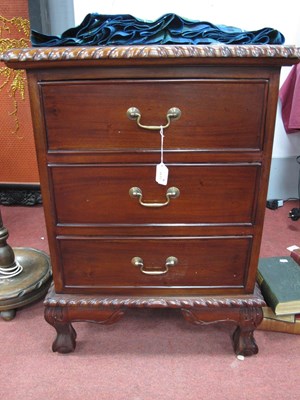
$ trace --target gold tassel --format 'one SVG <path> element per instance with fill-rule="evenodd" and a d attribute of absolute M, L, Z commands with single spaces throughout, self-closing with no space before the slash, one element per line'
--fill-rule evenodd
<path fill-rule="evenodd" d="M 30 25 L 29 20 L 19 17 L 14 17 L 10 19 L 0 16 L 0 54 L 14 48 L 26 48 L 30 46 Z M 9 84 L 7 92 L 13 100 L 14 109 L 8 114 L 13 117 L 15 121 L 15 127 L 13 133 L 15 134 L 19 131 L 18 108 L 17 96 L 18 94 L 23 101 L 25 97 L 25 89 L 26 75 L 24 70 L 13 70 L 7 67 L 2 67 L 0 70 L 0 91 Z M 9 35 L 13 27 L 17 29 L 21 33 L 25 35 L 24 37 L 17 39 L 2 38 L 3 34 Z"/>

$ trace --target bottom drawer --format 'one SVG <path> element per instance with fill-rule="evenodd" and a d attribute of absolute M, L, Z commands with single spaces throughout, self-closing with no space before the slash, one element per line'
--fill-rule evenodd
<path fill-rule="evenodd" d="M 110 237 L 64 237 L 58 237 L 63 285 L 68 292 L 91 291 L 99 293 L 104 292 L 122 292 L 122 289 L 163 289 L 171 294 L 172 289 L 186 289 L 190 288 L 202 290 L 206 288 L 243 288 L 246 282 L 252 244 L 252 236 L 192 237 L 137 237 L 120 238 Z"/>

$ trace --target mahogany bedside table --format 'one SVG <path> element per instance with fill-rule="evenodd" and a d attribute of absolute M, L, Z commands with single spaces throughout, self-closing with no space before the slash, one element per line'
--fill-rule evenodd
<path fill-rule="evenodd" d="M 54 281 L 45 301 L 45 319 L 58 331 L 52 350 L 64 353 L 75 350 L 76 335 L 72 321 L 116 322 L 129 307 L 160 307 L 179 308 L 188 321 L 198 324 L 229 321 L 238 326 L 233 336 L 235 353 L 248 356 L 257 353 L 258 349 L 253 337 L 253 332 L 262 319 L 262 307 L 265 303 L 255 283 L 266 201 L 281 66 L 296 64 L 299 60 L 299 49 L 292 46 L 260 45 L 228 46 L 150 45 L 146 46 L 43 48 L 13 50 L 6 53 L 4 59 L 8 66 L 27 70 L 37 153 Z M 169 170 L 168 182 L 156 183 L 156 166 L 162 162 Z"/>

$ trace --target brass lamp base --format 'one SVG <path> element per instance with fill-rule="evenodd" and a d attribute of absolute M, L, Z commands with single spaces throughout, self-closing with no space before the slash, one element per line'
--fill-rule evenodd
<path fill-rule="evenodd" d="M 7 321 L 11 320 L 15 317 L 17 309 L 35 301 L 41 298 L 46 294 L 51 282 L 52 273 L 51 268 L 50 259 L 48 255 L 42 251 L 31 248 L 13 248 L 16 261 L 23 267 L 23 271 L 18 275 L 12 278 L 4 279 L 0 277 L 0 314 L 1 318 Z"/>

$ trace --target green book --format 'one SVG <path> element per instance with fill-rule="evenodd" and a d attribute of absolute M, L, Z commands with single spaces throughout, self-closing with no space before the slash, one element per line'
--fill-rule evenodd
<path fill-rule="evenodd" d="M 269 258 L 260 258 L 259 263 L 257 277 L 258 284 L 259 284 L 263 295 L 267 304 L 272 308 L 276 315 L 296 314 L 300 313 L 300 266 L 290 257 L 273 257 Z"/>

